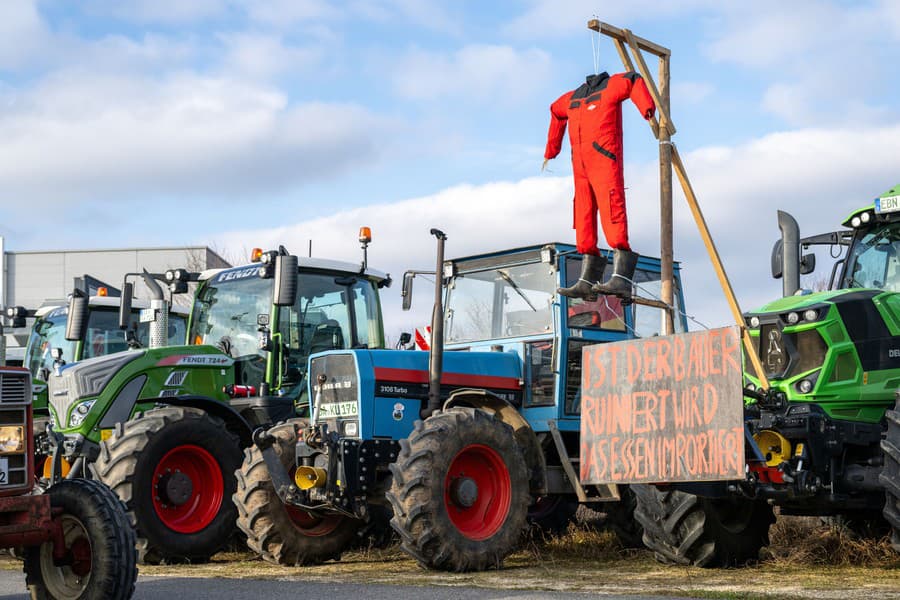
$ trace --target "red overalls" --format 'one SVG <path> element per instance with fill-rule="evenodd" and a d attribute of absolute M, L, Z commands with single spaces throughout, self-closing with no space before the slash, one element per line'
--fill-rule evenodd
<path fill-rule="evenodd" d="M 550 106 L 551 118 L 545 155 L 546 160 L 554 158 L 559 154 L 568 120 L 575 186 L 573 227 L 576 231 L 577 252 L 598 255 L 596 214 L 599 209 L 604 234 L 609 245 L 612 249 L 629 250 L 622 158 L 622 124 L 621 103 L 629 96 L 645 119 L 651 118 L 655 111 L 655 105 L 641 76 L 633 72 L 612 75 L 604 74 L 588 76 L 584 85 L 563 95 Z"/>

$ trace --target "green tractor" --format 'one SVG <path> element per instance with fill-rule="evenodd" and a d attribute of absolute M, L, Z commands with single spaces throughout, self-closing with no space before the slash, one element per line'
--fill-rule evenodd
<path fill-rule="evenodd" d="M 385 346 L 378 289 L 390 284 L 390 277 L 361 265 L 288 255 L 283 249 L 257 254 L 259 263 L 201 273 L 188 328 L 188 345 L 130 350 L 62 366 L 49 378 L 50 408 L 56 432 L 64 436 L 53 462 L 70 465 L 70 476 L 86 475 L 106 483 L 123 501 L 136 525 L 139 555 L 144 562 L 204 560 L 224 546 L 235 530 L 236 510 L 230 499 L 236 488 L 234 472 L 241 464 L 243 447 L 250 446 L 253 429 L 306 413 L 308 404 L 306 380 L 307 356 L 324 349 L 379 348 Z M 184 274 L 171 272 L 173 285 Z"/>
<path fill-rule="evenodd" d="M 129 347 L 129 339 L 143 346 L 149 345 L 149 323 L 139 321 L 140 310 L 150 307 L 146 300 L 134 300 L 125 330 L 121 329 L 117 317 L 120 305 L 120 298 L 109 295 L 109 288 L 101 287 L 96 294 L 87 296 L 86 326 L 77 339 L 67 339 L 69 306 L 61 302 L 47 302 L 36 310 L 18 306 L 7 307 L 5 314 L 11 328 L 25 328 L 26 318 L 35 318 L 29 331 L 22 365 L 32 373 L 33 389 L 34 433 L 40 447 L 45 426 L 49 419 L 47 381 L 56 364 L 63 364 L 122 351 Z M 186 333 L 188 309 L 173 306 L 169 320 L 168 344 L 184 344 Z M 84 294 L 76 289 L 72 294 Z"/>
<path fill-rule="evenodd" d="M 753 370 L 745 372 L 745 419 L 748 430 L 746 480 L 694 487 L 678 485 L 660 489 L 638 485 L 637 519 L 644 526 L 644 542 L 665 562 L 706 566 L 737 565 L 757 558 L 760 548 L 768 543 L 768 528 L 774 521 L 773 504 L 784 515 L 817 516 L 838 521 L 860 534 L 877 535 L 893 530 L 893 546 L 900 552 L 900 402 L 896 393 L 900 382 L 900 185 L 877 198 L 874 204 L 855 211 L 843 224 L 847 229 L 801 239 L 796 221 L 789 214 L 778 211 L 782 237 L 772 253 L 773 277 L 784 277 L 784 297 L 745 315 L 747 326 L 770 386 L 764 390 Z M 840 249 L 826 290 L 813 293 L 799 289 L 799 275 L 812 272 L 816 257 L 800 253 L 814 244 Z"/>

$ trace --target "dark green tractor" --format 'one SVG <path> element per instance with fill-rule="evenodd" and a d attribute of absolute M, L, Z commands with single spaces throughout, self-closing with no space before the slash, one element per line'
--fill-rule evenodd
<path fill-rule="evenodd" d="M 748 432 L 746 479 L 702 487 L 674 486 L 661 489 L 645 486 L 639 488 L 637 516 L 645 531 L 644 541 L 663 561 L 704 566 L 736 565 L 757 558 L 760 548 L 768 543 L 768 528 L 774 521 L 773 505 L 784 515 L 817 516 L 842 523 L 859 535 L 893 534 L 893 546 L 900 552 L 900 402 L 896 393 L 900 383 L 900 187 L 895 187 L 845 220 L 843 230 L 801 239 L 795 219 L 786 213 L 778 212 L 783 236 L 773 252 L 773 276 L 784 278 L 784 296 L 744 316 L 770 388 L 764 389 L 751 369 L 745 375 L 745 420 Z M 816 257 L 800 253 L 815 245 L 828 245 L 836 259 L 825 291 L 799 290 L 799 274 L 813 271 Z"/>

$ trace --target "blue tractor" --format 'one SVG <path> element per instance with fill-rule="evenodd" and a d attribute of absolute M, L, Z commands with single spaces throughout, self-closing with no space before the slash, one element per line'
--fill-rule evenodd
<path fill-rule="evenodd" d="M 443 233 L 431 230 L 439 241 L 431 352 L 354 349 L 313 354 L 309 360 L 310 420 L 292 420 L 256 433 L 238 475 L 238 522 L 251 548 L 268 561 L 286 565 L 312 564 L 337 557 L 359 537 L 389 519 L 405 550 L 426 567 L 451 571 L 481 570 L 498 566 L 516 547 L 529 519 L 548 528 L 567 524 L 579 503 L 612 502 L 627 514 L 620 522 L 623 534 L 635 527 L 630 515 L 634 498 L 614 486 L 583 486 L 579 483 L 581 351 L 585 345 L 663 334 L 665 312 L 660 302 L 625 304 L 618 298 L 601 296 L 589 301 L 561 297 L 555 291 L 578 278 L 581 257 L 571 245 L 553 243 L 443 261 Z M 642 297 L 660 294 L 660 260 L 641 257 L 634 280 Z M 679 270 L 676 263 L 676 310 L 683 316 Z M 413 276 L 411 271 L 404 278 L 404 305 L 408 307 Z M 677 317 L 676 329 L 685 330 L 685 318 Z M 639 543 L 641 533 L 631 530 L 631 542 Z"/>

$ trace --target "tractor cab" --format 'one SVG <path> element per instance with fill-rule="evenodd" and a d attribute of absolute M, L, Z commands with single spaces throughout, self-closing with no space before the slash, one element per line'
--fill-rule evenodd
<path fill-rule="evenodd" d="M 548 420 L 558 420 L 559 430 L 577 432 L 580 427 L 581 350 L 585 345 L 664 334 L 665 315 L 660 308 L 637 303 L 625 304 L 618 297 L 601 295 L 590 301 L 567 298 L 556 293 L 557 288 L 575 284 L 581 269 L 581 255 L 570 245 L 553 243 L 456 259 L 445 263 L 444 274 L 447 279 L 445 341 L 447 351 L 472 350 L 511 352 L 518 356 L 523 364 L 525 385 L 523 413 L 537 431 L 547 431 Z M 660 295 L 660 260 L 641 256 L 634 278 L 637 296 L 656 298 Z M 678 266 L 676 262 L 676 331 L 686 331 Z"/>

